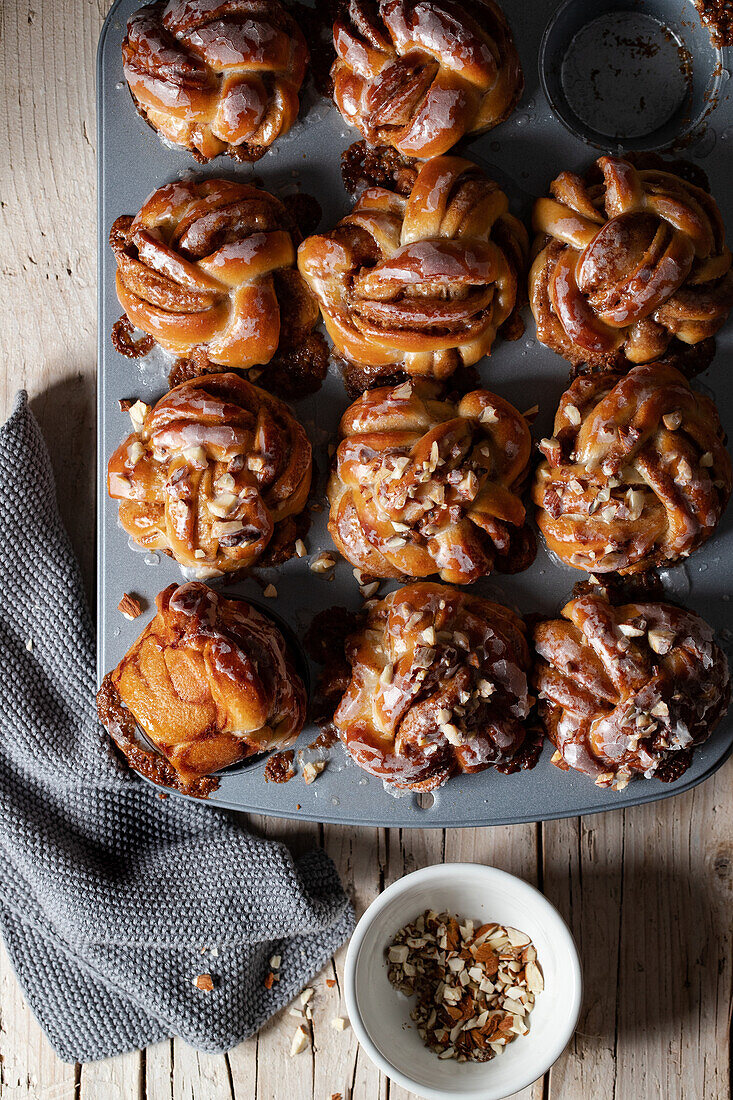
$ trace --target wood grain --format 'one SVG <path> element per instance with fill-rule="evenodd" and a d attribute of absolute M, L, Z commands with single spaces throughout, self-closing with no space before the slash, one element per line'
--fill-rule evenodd
<path fill-rule="evenodd" d="M 731 805 L 732 761 L 712 780 L 688 794 L 656 805 L 586 819 L 490 830 L 383 831 L 256 821 L 253 826 L 300 849 L 321 842 L 335 861 L 360 913 L 387 883 L 423 864 L 464 859 L 495 864 L 540 884 L 571 924 L 583 957 L 586 991 L 578 1033 L 547 1079 L 520 1093 L 522 1100 L 632 1100 L 723 1100 L 730 1096 L 731 916 L 733 897 L 733 812 Z M 98 33 L 108 5 L 102 0 L 5 0 L 0 35 L 0 141 L 2 145 L 0 205 L 0 276 L 2 289 L 0 406 L 6 414 L 19 387 L 27 387 L 51 449 L 63 513 L 92 592 L 95 350 L 95 177 L 94 58 Z M 24 1001 L 4 952 L 0 952 L 0 1100 L 326 1100 L 339 1091 L 345 1100 L 409 1100 L 409 1094 L 387 1082 L 361 1053 L 351 1029 L 336 1033 L 329 1021 L 342 1013 L 343 950 L 315 981 L 313 1048 L 291 1060 L 288 1052 L 296 1021 L 284 1011 L 251 1040 L 220 1058 L 198 1054 L 177 1039 L 95 1065 L 65 1066 L 54 1055 Z"/>

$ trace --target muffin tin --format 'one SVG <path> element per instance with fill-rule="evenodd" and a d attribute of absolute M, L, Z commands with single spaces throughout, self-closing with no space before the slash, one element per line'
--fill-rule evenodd
<path fill-rule="evenodd" d="M 306 87 L 299 122 L 256 165 L 242 165 L 222 157 L 202 167 L 185 151 L 166 147 L 136 112 L 123 78 L 120 48 L 126 23 L 140 0 L 116 0 L 103 27 L 98 58 L 99 267 L 98 492 L 98 679 L 119 661 L 153 613 L 155 594 L 182 575 L 173 559 L 132 549 L 117 519 L 117 505 L 106 496 L 106 459 L 129 429 L 129 416 L 119 411 L 119 399 L 140 398 L 151 404 L 166 391 L 170 359 L 157 348 L 137 364 L 117 354 L 109 334 L 121 311 L 114 287 L 115 262 L 107 241 L 111 224 L 120 213 L 134 213 L 155 187 L 193 175 L 254 181 L 281 196 L 299 189 L 317 196 L 323 210 L 322 226 L 332 226 L 352 205 L 340 179 L 340 153 L 359 137 L 328 102 Z M 264 781 L 264 757 L 226 771 L 208 804 L 264 814 L 344 824 L 401 827 L 475 826 L 552 819 L 649 802 L 689 789 L 712 774 L 733 750 L 733 717 L 727 718 L 695 754 L 692 766 L 677 783 L 639 779 L 620 792 L 599 789 L 583 775 L 561 772 L 549 763 L 553 748 L 546 744 L 536 769 L 507 776 L 492 771 L 457 777 L 430 796 L 394 795 L 351 762 L 339 744 L 326 750 L 310 747 L 321 731 L 306 726 L 297 745 L 307 759 L 327 756 L 329 765 L 311 786 L 298 777 L 282 785 Z M 461 143 L 456 150 L 479 164 L 509 194 L 512 211 L 528 222 L 533 201 L 562 168 L 581 169 L 596 156 L 597 117 L 580 123 L 557 99 L 557 68 L 580 26 L 566 22 L 587 6 L 572 0 L 560 9 L 550 0 L 503 0 L 524 66 L 526 88 L 519 106 L 507 123 L 474 140 Z M 733 238 L 733 195 L 728 187 L 727 170 L 733 145 L 733 107 L 727 69 L 730 51 L 713 51 L 690 0 L 640 5 L 619 0 L 593 8 L 593 15 L 642 10 L 683 34 L 693 73 L 673 114 L 645 133 L 607 138 L 610 150 L 658 147 L 707 112 L 704 124 L 687 135 L 685 153 L 704 168 Z M 313 512 L 306 559 L 293 559 L 277 569 L 258 569 L 248 580 L 227 588 L 281 618 L 301 640 L 315 613 L 335 605 L 357 608 L 362 601 L 349 564 L 340 560 L 331 579 L 309 570 L 309 558 L 332 549 L 324 512 Z M 502 341 L 479 367 L 484 384 L 523 410 L 539 405 L 533 438 L 549 434 L 557 402 L 566 385 L 569 365 L 536 341 L 532 316 L 525 310 L 526 334 L 514 343 Z M 667 594 L 702 614 L 713 626 L 724 649 L 733 654 L 733 632 L 728 631 L 733 557 L 733 510 L 729 510 L 715 536 L 684 565 L 663 572 Z M 474 590 L 524 612 L 556 612 L 583 574 L 555 563 L 541 545 L 534 565 L 522 574 L 479 581 Z M 318 394 L 293 404 L 310 437 L 322 482 L 340 416 L 349 403 L 340 377 L 332 371 Z M 696 384 L 714 394 L 724 425 L 733 424 L 733 391 L 726 384 L 725 365 L 733 350 L 733 327 L 729 323 L 718 336 L 718 351 L 712 368 Z M 136 594 L 144 604 L 143 616 L 130 623 L 116 608 L 124 592 Z M 277 587 L 277 599 L 265 599 L 262 592 L 270 582 Z M 597 64 L 608 64 L 608 49 L 598 54 Z M 542 81 L 537 62 L 544 42 Z M 385 581 L 381 593 L 396 585 Z"/>

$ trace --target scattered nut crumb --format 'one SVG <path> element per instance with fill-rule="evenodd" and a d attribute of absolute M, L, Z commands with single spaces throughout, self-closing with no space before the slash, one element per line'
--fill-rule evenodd
<path fill-rule="evenodd" d="M 309 1036 L 307 1030 L 303 1025 L 299 1025 L 293 1037 L 290 1050 L 290 1057 L 294 1056 L 302 1052 L 309 1044 Z"/>
<path fill-rule="evenodd" d="M 276 598 L 278 593 L 275 585 L 270 582 L 264 590 L 264 596 L 267 598 Z"/>
<path fill-rule="evenodd" d="M 305 1006 L 313 997 L 314 991 L 311 987 L 306 987 L 301 993 L 300 997 L 300 1001 L 301 1005 Z"/>
<path fill-rule="evenodd" d="M 320 552 L 310 563 L 310 569 L 317 573 L 325 573 L 334 568 L 336 563 L 335 558 L 331 554 L 324 552 Z"/>
<path fill-rule="evenodd" d="M 326 979 L 326 985 L 328 988 L 332 988 L 337 984 L 336 979 Z"/>
<path fill-rule="evenodd" d="M 118 609 L 125 618 L 131 621 L 139 617 L 142 612 L 141 604 L 139 600 L 128 593 L 124 593 L 118 604 Z"/>
<path fill-rule="evenodd" d="M 150 406 L 140 400 L 138 400 L 129 407 L 128 411 L 134 430 L 138 431 L 142 428 L 145 418 L 150 410 Z"/>
<path fill-rule="evenodd" d="M 266 976 L 264 981 L 264 985 L 266 989 L 270 990 L 274 984 L 275 978 L 274 972 L 270 971 Z"/>
<path fill-rule="evenodd" d="M 348 1025 L 348 1020 L 344 1017 L 339 1016 L 331 1019 L 331 1024 L 334 1029 L 338 1031 L 343 1031 L 347 1029 Z"/>
<path fill-rule="evenodd" d="M 33 642 L 32 638 L 28 638 L 25 644 L 25 648 L 30 652 L 33 648 Z"/>
<path fill-rule="evenodd" d="M 210 992 L 214 990 L 214 984 L 212 976 L 208 973 L 203 973 L 196 976 L 192 981 L 193 986 L 201 991 Z"/>
<path fill-rule="evenodd" d="M 318 776 L 324 771 L 326 765 L 325 761 L 312 761 L 304 765 L 302 773 L 304 781 L 308 785 L 314 782 Z"/>
<path fill-rule="evenodd" d="M 295 550 L 298 557 L 301 558 L 307 555 L 307 549 L 305 544 L 303 540 L 300 538 L 295 541 Z"/>
<path fill-rule="evenodd" d="M 269 965 L 272 970 L 278 970 L 281 965 L 281 955 L 273 955 L 269 961 Z"/>

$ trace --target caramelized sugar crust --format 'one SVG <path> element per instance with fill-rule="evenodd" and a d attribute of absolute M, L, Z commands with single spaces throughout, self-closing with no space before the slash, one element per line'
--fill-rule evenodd
<path fill-rule="evenodd" d="M 223 597 L 202 583 L 190 582 L 180 586 L 172 584 L 156 597 L 157 613 L 120 663 L 106 678 L 98 698 L 100 718 L 132 767 L 155 781 L 193 794 L 206 795 L 219 784 L 206 776 L 260 752 L 293 744 L 305 721 L 306 691 L 294 667 L 284 639 L 276 625 L 244 600 Z M 141 748 L 135 737 L 136 724 L 158 751 Z"/>
<path fill-rule="evenodd" d="M 507 20 L 499 6 L 490 0 L 349 0 L 335 21 L 333 30 L 336 59 L 332 70 L 334 98 L 344 118 L 359 129 L 370 145 L 391 145 L 404 154 L 424 158 L 444 154 L 466 134 L 477 134 L 492 128 L 509 116 L 520 98 L 524 83 L 519 59 Z"/>
<path fill-rule="evenodd" d="M 707 396 L 693 391 L 685 378 L 671 366 L 657 363 L 634 367 L 627 375 L 608 373 L 578 377 L 562 397 L 555 419 L 554 436 L 539 443 L 545 459 L 538 467 L 532 495 L 538 507 L 537 521 L 549 547 L 564 563 L 595 573 L 631 573 L 676 562 L 686 557 L 712 535 L 719 522 L 731 493 L 731 466 L 717 409 Z"/>
<path fill-rule="evenodd" d="M 437 787 L 458 772 L 478 772 L 492 765 L 510 771 L 527 738 L 529 652 L 522 620 L 507 608 L 461 590 L 434 583 L 422 582 L 409 585 L 368 606 L 366 622 L 346 641 L 352 676 L 334 715 L 334 725 L 344 745 L 360 766 L 395 786 L 425 791 Z"/>
<path fill-rule="evenodd" d="M 730 693 L 727 659 L 715 642 L 711 628 L 695 613 L 661 602 L 634 602 L 613 606 L 603 588 L 571 600 L 562 610 L 560 618 L 540 623 L 534 633 L 535 650 L 534 681 L 547 734 L 558 749 L 552 762 L 587 774 L 599 785 L 622 789 L 635 776 L 673 781 L 689 767 L 694 747 L 707 739 L 727 709 Z"/>
<path fill-rule="evenodd" d="M 275 0 L 160 0 L 139 9 L 130 19 L 122 48 L 124 74 L 139 112 L 165 140 L 188 149 L 202 163 L 222 153 L 247 162 L 259 159 L 276 138 L 291 129 L 299 111 L 299 93 L 309 56 L 304 36 L 292 16 Z"/>
<path fill-rule="evenodd" d="M 358 198 L 353 210 L 331 232 L 307 238 L 299 248 L 298 267 L 316 296 L 337 353 L 352 362 L 389 373 L 399 369 L 411 374 L 445 379 L 461 364 L 471 365 L 490 352 L 499 327 L 511 316 L 517 303 L 518 283 L 527 252 L 527 234 L 520 222 L 509 213 L 507 196 L 470 161 L 446 155 L 407 169 L 402 175 L 403 191 L 371 186 Z"/>
<path fill-rule="evenodd" d="M 347 410 L 340 423 L 340 442 L 328 490 L 331 506 L 328 530 L 341 553 L 364 573 L 377 577 L 405 579 L 439 574 L 445 582 L 467 584 L 495 570 L 517 572 L 532 563 L 536 547 L 519 494 L 526 479 L 531 451 L 531 438 L 526 419 L 508 402 L 485 390 L 474 390 L 458 400 L 440 399 L 440 385 L 422 380 L 368 391 Z"/>

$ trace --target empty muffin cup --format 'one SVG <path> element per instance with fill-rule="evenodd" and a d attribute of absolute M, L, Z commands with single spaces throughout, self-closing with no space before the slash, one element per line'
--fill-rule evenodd
<path fill-rule="evenodd" d="M 716 105 L 723 77 L 722 54 L 712 43 L 691 0 L 598 0 L 590 6 L 586 0 L 569 0 L 554 13 L 543 34 L 539 59 L 540 80 L 550 106 L 562 123 L 576 136 L 590 144 L 615 151 L 654 150 L 670 146 L 695 130 Z"/>

